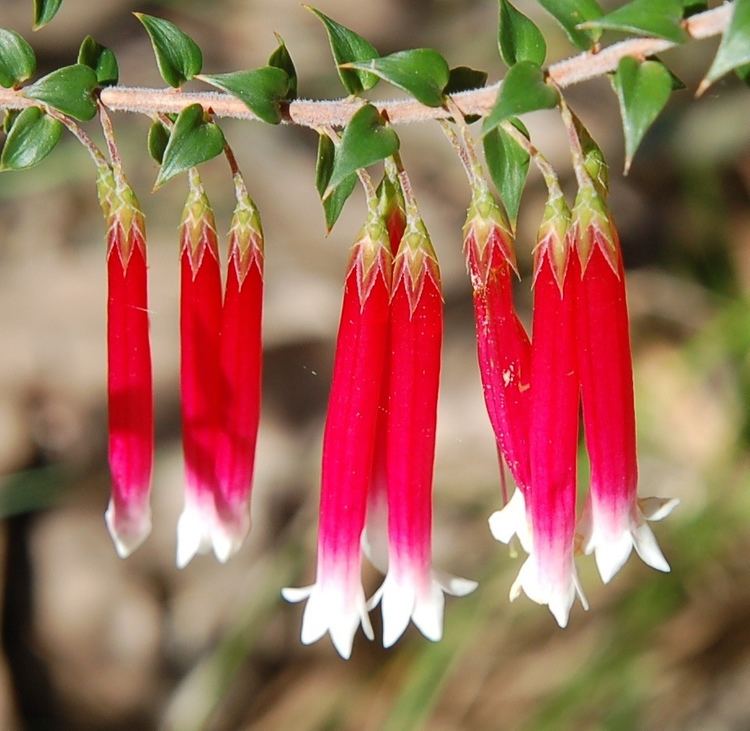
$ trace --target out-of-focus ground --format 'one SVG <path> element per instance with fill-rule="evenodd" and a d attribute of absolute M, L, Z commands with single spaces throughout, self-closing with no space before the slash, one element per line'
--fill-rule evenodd
<path fill-rule="evenodd" d="M 176 230 L 185 189 L 179 180 L 150 196 L 155 168 L 145 152 L 146 119 L 118 114 L 116 123 L 128 172 L 148 213 L 157 427 L 153 536 L 128 562 L 117 559 L 102 521 L 109 488 L 105 458 L 105 295 L 103 230 L 86 153 L 68 140 L 37 170 L 0 176 L 0 580 L 3 584 L 0 728 L 109 731 L 160 728 L 181 730 L 460 729 L 732 731 L 750 728 L 750 488 L 747 445 L 750 438 L 750 90 L 729 79 L 695 102 L 690 91 L 678 92 L 642 147 L 629 177 L 621 177 L 622 139 L 615 97 L 604 79 L 571 90 L 570 99 L 613 163 L 611 201 L 620 225 L 629 278 L 640 438 L 641 494 L 680 497 L 680 509 L 655 531 L 673 570 L 659 575 L 633 558 L 609 586 L 603 587 L 589 558 L 579 563 L 592 610 L 574 609 L 569 628 L 559 631 L 545 608 L 506 597 L 520 560 L 490 538 L 485 518 L 501 504 L 495 450 L 482 400 L 474 352 L 470 292 L 459 247 L 468 190 L 457 162 L 435 124 L 402 128 L 403 153 L 443 265 L 447 318 L 435 490 L 435 559 L 438 566 L 482 582 L 472 597 L 447 602 L 445 639 L 433 646 L 413 629 L 389 652 L 358 636 L 351 662 L 340 661 L 327 640 L 306 648 L 298 643 L 301 609 L 281 601 L 280 587 L 310 582 L 313 576 L 320 445 L 346 252 L 365 212 L 358 192 L 328 239 L 313 184 L 316 137 L 311 131 L 227 122 L 225 126 L 263 215 L 267 238 L 266 372 L 251 538 L 225 567 L 204 556 L 179 573 L 174 567 L 175 529 L 182 489 L 179 433 Z M 123 84 L 161 86 L 145 35 L 129 13 L 135 9 L 171 17 L 199 40 L 210 72 L 260 66 L 274 45 L 272 30 L 283 34 L 299 67 L 302 94 L 332 97 L 340 93 L 322 29 L 294 0 L 155 3 L 66 1 L 56 21 L 37 34 L 30 34 L 31 2 L 6 0 L 0 9 L 0 25 L 21 31 L 39 50 L 41 71 L 73 61 L 80 39 L 89 32 L 118 51 Z M 466 64 L 503 75 L 495 44 L 495 0 L 383 0 L 371 3 L 319 0 L 321 9 L 363 33 L 382 51 L 434 45 L 455 65 Z M 544 196 L 534 173 L 523 200 L 518 246 L 524 277 L 518 288 L 519 305 L 528 320 L 530 251 Z M 537 113 L 527 120 L 535 140 L 572 184 L 561 127 L 554 113 Z M 692 91 L 707 67 L 716 40 L 663 55 Z M 206 165 L 204 176 L 222 228 L 227 226 L 233 195 L 223 162 Z M 534 3 L 518 1 L 548 32 L 552 60 L 572 51 Z M 377 575 L 367 574 L 368 592 L 377 588 Z"/>

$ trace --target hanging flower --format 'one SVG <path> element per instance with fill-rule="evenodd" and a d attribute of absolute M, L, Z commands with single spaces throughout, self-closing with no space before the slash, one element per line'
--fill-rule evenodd
<path fill-rule="evenodd" d="M 261 398 L 262 361 L 263 235 L 258 211 L 248 194 L 242 177 L 238 172 L 234 177 L 237 202 L 233 216 L 230 234 L 226 289 L 223 308 L 219 359 L 222 385 L 221 418 L 216 460 L 217 466 L 218 490 L 216 496 L 216 524 L 213 539 L 215 554 L 223 562 L 240 547 L 249 528 L 248 498 L 252 487 Z"/>
<path fill-rule="evenodd" d="M 307 600 L 303 618 L 301 637 L 303 644 L 315 642 L 328 632 L 339 654 L 346 658 L 350 657 L 354 635 L 361 624 L 368 638 L 373 638 L 361 580 L 361 542 L 365 521 L 369 487 L 372 476 L 375 439 L 387 342 L 389 301 L 392 261 L 387 231 L 377 211 L 371 211 L 369 218 L 354 247 L 346 279 L 323 446 L 317 570 L 316 582 L 310 587 L 283 589 L 283 597 L 292 602 Z"/>
<path fill-rule="evenodd" d="M 180 380 L 182 409 L 183 448 L 185 464 L 185 504 L 177 527 L 177 564 L 181 569 L 199 552 L 206 552 L 212 545 L 216 522 L 215 497 L 217 490 L 216 455 L 221 393 L 217 356 L 220 351 L 220 333 L 222 309 L 221 277 L 214 216 L 197 171 L 192 168 L 189 173 L 189 192 L 180 227 L 181 255 L 180 335 L 181 339 L 181 363 Z M 216 556 L 223 557 L 220 549 Z"/>
<path fill-rule="evenodd" d="M 108 301 L 107 306 L 109 461 L 112 480 L 112 495 L 105 516 L 106 522 L 119 556 L 126 557 L 144 541 L 151 529 L 149 498 L 153 460 L 153 404 L 147 287 L 147 262 L 144 218 L 136 197 L 120 170 L 101 167 L 98 180 L 98 192 L 108 227 L 107 238 Z"/>
<path fill-rule="evenodd" d="M 623 261 L 617 232 L 600 194 L 591 183 L 579 190 L 573 214 L 575 245 L 582 272 L 578 293 L 578 359 L 580 371 L 585 436 L 591 471 L 591 489 L 581 525 L 586 553 L 594 553 L 601 579 L 607 583 L 623 565 L 634 547 L 645 563 L 661 571 L 669 571 L 669 567 L 646 520 L 659 520 L 667 516 L 677 504 L 678 500 L 637 499 L 637 472 L 636 433 L 632 363 Z"/>
<path fill-rule="evenodd" d="M 383 619 L 383 644 L 387 647 L 395 643 L 405 630 L 411 620 L 427 638 L 436 641 L 442 637 L 444 592 L 456 595 L 468 594 L 477 586 L 475 582 L 449 576 L 433 570 L 431 554 L 432 488 L 438 392 L 440 369 L 443 323 L 440 275 L 433 248 L 422 220 L 413 214 L 408 214 L 407 226 L 395 259 L 391 307 L 389 387 L 387 434 L 388 572 L 382 585 L 369 604 L 381 603 Z"/>

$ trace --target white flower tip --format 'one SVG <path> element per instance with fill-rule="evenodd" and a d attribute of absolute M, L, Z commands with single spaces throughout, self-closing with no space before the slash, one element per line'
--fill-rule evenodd
<path fill-rule="evenodd" d="M 633 532 L 633 542 L 637 553 L 646 564 L 657 570 L 664 572 L 670 572 L 670 567 L 663 554 L 650 527 L 644 522 L 637 526 Z"/>
<path fill-rule="evenodd" d="M 680 502 L 679 498 L 662 498 L 651 497 L 639 499 L 638 504 L 639 508 L 643 516 L 650 521 L 661 521 L 670 515 Z"/>
<path fill-rule="evenodd" d="M 287 601 L 291 603 L 298 603 L 305 600 L 309 597 L 313 587 L 312 585 L 304 587 L 286 587 L 281 590 L 282 597 Z"/>
<path fill-rule="evenodd" d="M 105 514 L 105 522 L 115 547 L 118 556 L 124 559 L 131 555 L 146 539 L 150 533 L 152 527 L 150 510 L 147 506 L 136 518 L 130 517 L 125 519 L 117 514 L 113 501 L 110 501 Z"/>
<path fill-rule="evenodd" d="M 516 489 L 509 501 L 502 509 L 494 512 L 488 519 L 490 532 L 497 541 L 509 544 L 515 534 L 517 535 L 524 550 L 528 553 L 530 544 L 530 535 L 524 497 L 520 489 Z"/>
<path fill-rule="evenodd" d="M 196 507 L 188 504 L 184 509 L 178 520 L 177 533 L 176 565 L 178 569 L 184 569 L 197 553 L 206 553 L 212 545 L 212 532 L 210 523 Z"/>
<path fill-rule="evenodd" d="M 240 549 L 249 531 L 250 523 L 247 511 L 243 508 L 235 515 L 228 519 L 217 519 L 212 534 L 212 540 L 215 557 L 222 563 L 226 563 L 228 559 Z"/>
<path fill-rule="evenodd" d="M 400 586 L 393 578 L 393 574 L 389 572 L 377 593 L 380 595 L 380 602 L 383 621 L 383 646 L 389 649 L 403 634 L 407 628 L 413 612 L 416 601 L 414 586 Z"/>
<path fill-rule="evenodd" d="M 598 541 L 594 548 L 595 558 L 598 571 L 604 584 L 608 584 L 626 562 L 632 552 L 633 540 L 630 530 L 624 530 L 623 532 L 606 540 Z"/>

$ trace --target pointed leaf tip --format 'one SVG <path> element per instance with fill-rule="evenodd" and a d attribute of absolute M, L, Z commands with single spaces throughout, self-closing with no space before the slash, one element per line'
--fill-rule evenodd
<path fill-rule="evenodd" d="M 686 40 L 688 36 L 682 26 L 683 12 L 683 0 L 634 0 L 601 17 L 579 24 L 578 28 L 587 29 L 612 30 L 664 38 L 675 43 L 681 43 Z"/>
<path fill-rule="evenodd" d="M 0 28 L 0 86 L 7 88 L 15 87 L 30 78 L 36 70 L 36 59 L 34 51 L 30 45 L 24 38 L 14 31 Z"/>
<path fill-rule="evenodd" d="M 164 19 L 142 13 L 135 12 L 134 16 L 139 20 L 146 30 L 150 38 L 160 73 L 165 82 L 171 86 L 177 88 L 200 73 L 203 61 L 202 53 L 195 41 L 182 31 L 174 24 Z"/>
<path fill-rule="evenodd" d="M 281 103 L 288 98 L 290 81 L 290 77 L 284 69 L 274 66 L 265 66 L 257 69 L 218 74 L 202 74 L 197 77 L 202 81 L 229 93 L 242 101 L 248 109 L 260 119 L 269 124 L 278 124 L 282 121 Z"/>
<path fill-rule="evenodd" d="M 49 23 L 55 16 L 59 10 L 62 4 L 62 0 L 34 0 L 33 7 L 33 31 L 39 30 Z"/>
<path fill-rule="evenodd" d="M 546 42 L 541 32 L 531 20 L 518 10 L 507 0 L 499 0 L 498 46 L 502 60 L 510 67 L 519 61 L 530 61 L 541 66 L 546 58 Z"/>
<path fill-rule="evenodd" d="M 702 95 L 708 87 L 725 74 L 732 70 L 737 69 L 741 78 L 746 77 L 746 71 L 742 68 L 750 62 L 750 0 L 735 0 L 731 19 L 728 27 L 723 36 L 715 57 L 709 70 L 699 86 L 696 96 Z"/>
<path fill-rule="evenodd" d="M 95 116 L 97 108 L 93 93 L 98 85 L 96 73 L 86 65 L 80 64 L 73 64 L 56 70 L 45 76 L 23 90 L 23 94 L 28 98 L 40 101 L 61 112 L 81 121 L 89 121 Z"/>

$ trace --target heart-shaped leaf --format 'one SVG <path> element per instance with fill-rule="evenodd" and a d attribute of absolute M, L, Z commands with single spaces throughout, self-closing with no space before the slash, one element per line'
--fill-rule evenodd
<path fill-rule="evenodd" d="M 483 123 L 482 134 L 486 134 L 498 126 L 502 120 L 540 109 L 554 108 L 559 99 L 558 91 L 545 83 L 543 71 L 540 66 L 529 61 L 522 61 L 510 68 L 500 87 L 495 105 Z"/>
<path fill-rule="evenodd" d="M 43 102 L 63 113 L 82 121 L 88 121 L 95 116 L 97 108 L 93 93 L 98 85 L 96 74 L 91 68 L 82 64 L 75 64 L 54 71 L 23 90 L 23 94 L 28 98 Z"/>
<path fill-rule="evenodd" d="M 223 132 L 217 124 L 205 121 L 203 107 L 199 104 L 193 104 L 182 110 L 178 116 L 170 135 L 169 140 L 163 153 L 163 161 L 154 188 L 157 189 L 176 175 L 211 159 L 222 153 L 225 143 Z"/>
<path fill-rule="evenodd" d="M 32 76 L 36 69 L 36 58 L 32 47 L 16 32 L 0 28 L 0 86 L 8 88 L 17 86 Z"/>
<path fill-rule="evenodd" d="M 601 35 L 601 31 L 597 29 L 585 30 L 579 29 L 578 25 L 584 22 L 598 18 L 602 15 L 602 11 L 596 0 L 537 0 L 561 25 L 572 44 L 582 50 L 589 50 Z"/>
<path fill-rule="evenodd" d="M 142 23 L 149 35 L 156 58 L 160 73 L 165 82 L 171 86 L 178 88 L 186 81 L 191 79 L 200 73 L 203 61 L 201 50 L 191 38 L 172 23 L 164 19 L 140 13 L 135 13 L 136 18 Z"/>
<path fill-rule="evenodd" d="M 63 132 L 63 125 L 57 120 L 49 116 L 37 107 L 31 107 L 22 111 L 15 120 L 8 133 L 0 158 L 0 170 L 19 170 L 29 168 L 41 162 L 54 148 L 58 142 Z"/>
<path fill-rule="evenodd" d="M 732 16 L 728 28 L 724 33 L 717 53 L 706 76 L 700 85 L 698 93 L 702 94 L 709 86 L 726 73 L 750 63 L 750 0 L 735 0 Z"/>
<path fill-rule="evenodd" d="M 683 16 L 683 5 L 682 0 L 632 0 L 631 2 L 599 18 L 582 23 L 578 27 L 588 29 L 613 30 L 642 35 L 664 38 L 675 43 L 681 43 L 688 37 L 681 24 Z"/>
<path fill-rule="evenodd" d="M 402 51 L 366 62 L 347 64 L 347 67 L 370 71 L 395 86 L 407 92 L 422 104 L 433 107 L 442 106 L 444 99 L 444 91 L 449 82 L 450 70 L 446 61 L 436 50 L 425 48 Z"/>
<path fill-rule="evenodd" d="M 289 77 L 286 72 L 280 68 L 269 66 L 265 66 L 254 70 L 242 71 L 211 75 L 199 75 L 201 80 L 225 91 L 238 98 L 246 105 L 248 109 L 260 119 L 270 124 L 277 124 L 282 120 L 280 103 L 286 100 L 289 86 Z"/>
<path fill-rule="evenodd" d="M 531 61 L 541 66 L 544 62 L 546 55 L 546 43 L 543 36 L 537 27 L 532 21 L 519 11 L 507 0 L 500 0 L 499 5 L 498 46 L 503 61 L 510 67 L 520 61 Z"/>
<path fill-rule="evenodd" d="M 285 98 L 289 100 L 296 98 L 298 82 L 296 70 L 295 66 L 283 39 L 278 33 L 275 34 L 278 44 L 278 46 L 268 59 L 268 66 L 278 68 L 284 71 L 288 77 L 288 89 Z"/>
<path fill-rule="evenodd" d="M 99 85 L 104 86 L 108 86 L 117 84 L 119 76 L 118 64 L 115 56 L 112 50 L 97 43 L 93 37 L 89 35 L 84 40 L 79 48 L 78 63 L 88 66 L 95 71 Z"/>
<path fill-rule="evenodd" d="M 34 0 L 33 7 L 34 14 L 33 23 L 33 30 L 35 31 L 40 29 L 50 22 L 58 12 L 62 4 L 62 0 Z"/>
<path fill-rule="evenodd" d="M 636 150 L 646 132 L 666 104 L 672 89 L 672 78 L 665 66 L 657 61 L 646 61 L 641 63 L 632 57 L 624 57 L 620 62 L 612 80 L 619 100 L 624 129 L 626 154 L 625 173 L 627 173 Z"/>
<path fill-rule="evenodd" d="M 490 174 L 497 188 L 511 223 L 515 227 L 521 196 L 525 186 L 530 160 L 529 154 L 499 125 L 484 137 L 483 142 L 485 157 Z M 520 120 L 511 117 L 510 121 L 525 137 L 529 137 L 528 131 Z"/>
<path fill-rule="evenodd" d="M 320 196 L 324 211 L 327 232 L 330 233 L 346 202 L 353 192 L 357 179 L 356 173 L 352 173 L 337 186 L 333 188 L 327 197 L 323 197 L 328 190 L 334 163 L 335 149 L 333 142 L 326 134 L 321 134 L 319 138 L 316 166 L 316 187 Z"/>
<path fill-rule="evenodd" d="M 163 161 L 165 151 L 169 141 L 170 133 L 160 121 L 156 120 L 150 125 L 147 142 L 149 153 L 152 158 L 157 164 L 161 165 Z"/>
<path fill-rule="evenodd" d="M 444 90 L 444 94 L 449 95 L 473 89 L 481 88 L 485 86 L 488 76 L 486 72 L 468 67 L 464 66 L 461 66 L 450 69 L 448 82 Z"/>
<path fill-rule="evenodd" d="M 333 169 L 324 198 L 329 196 L 334 188 L 359 169 L 367 167 L 392 155 L 399 149 L 399 139 L 394 130 L 386 125 L 378 110 L 372 105 L 366 104 L 355 113 L 345 128 L 340 144 L 336 147 Z"/>
<path fill-rule="evenodd" d="M 379 56 L 378 51 L 365 39 L 357 33 L 333 20 L 317 9 L 306 4 L 305 7 L 318 17 L 323 24 L 327 33 L 332 54 L 337 67 L 339 77 L 343 85 L 350 94 L 357 95 L 375 86 L 378 81 L 378 77 L 370 73 L 356 69 L 342 66 L 346 64 L 367 61 Z"/>

